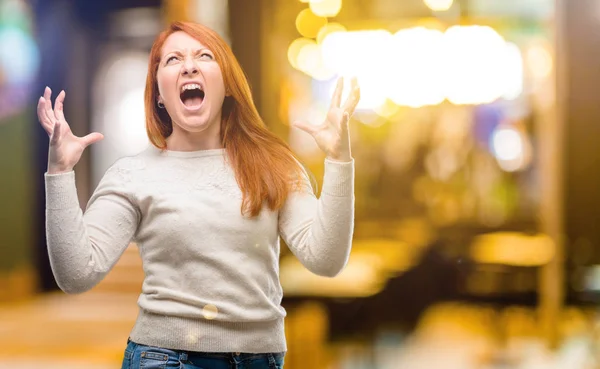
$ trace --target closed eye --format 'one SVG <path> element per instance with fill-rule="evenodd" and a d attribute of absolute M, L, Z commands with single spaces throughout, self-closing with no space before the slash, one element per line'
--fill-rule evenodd
<path fill-rule="evenodd" d="M 211 54 L 204 52 L 199 55 L 200 59 L 207 59 L 207 58 L 212 61 L 213 57 Z"/>

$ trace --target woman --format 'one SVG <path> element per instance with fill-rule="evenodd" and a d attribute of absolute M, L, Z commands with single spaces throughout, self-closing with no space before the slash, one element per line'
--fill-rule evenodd
<path fill-rule="evenodd" d="M 60 288 L 68 293 L 81 293 L 92 288 L 110 271 L 131 241 L 137 242 L 142 257 L 145 277 L 138 302 L 140 310 L 125 351 L 123 368 L 282 368 L 286 346 L 283 320 L 286 313 L 281 306 L 282 292 L 278 277 L 279 239 L 280 235 L 299 260 L 314 274 L 333 277 L 345 267 L 351 249 L 354 209 L 354 165 L 349 145 L 348 120 L 359 100 L 359 91 L 355 81 L 347 102 L 341 108 L 342 79 L 338 83 L 327 119 L 319 126 L 300 124 L 296 125 L 311 134 L 326 155 L 322 193 L 319 199 L 315 197 L 308 177 L 286 144 L 268 130 L 257 113 L 244 73 L 227 44 L 213 31 L 199 24 L 176 22 L 159 35 L 151 50 L 145 95 L 146 127 L 152 145 L 140 154 L 120 159 L 108 169 L 91 197 L 84 214 L 78 204 L 73 168 L 87 146 L 102 139 L 102 134 L 93 133 L 81 138 L 73 135 L 63 115 L 64 90 L 58 95 L 53 109 L 49 87 L 39 101 L 38 114 L 41 123 L 50 136 L 48 171 L 45 175 L 47 198 L 47 240 L 52 269 Z"/>

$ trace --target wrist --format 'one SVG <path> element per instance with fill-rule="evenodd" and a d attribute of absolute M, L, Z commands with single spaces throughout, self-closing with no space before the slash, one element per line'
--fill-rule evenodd
<path fill-rule="evenodd" d="M 353 158 L 352 157 L 350 154 L 345 154 L 347 155 L 327 155 L 327 157 L 326 158 L 331 161 L 340 162 L 351 162 Z"/>
<path fill-rule="evenodd" d="M 63 167 L 53 167 L 49 166 L 47 170 L 47 173 L 51 175 L 61 174 L 66 173 L 73 171 L 73 168 Z"/>

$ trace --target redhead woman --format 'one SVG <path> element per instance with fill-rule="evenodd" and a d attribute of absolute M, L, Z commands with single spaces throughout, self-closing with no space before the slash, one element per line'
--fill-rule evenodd
<path fill-rule="evenodd" d="M 46 222 L 48 250 L 54 275 L 61 289 L 68 293 L 83 293 L 99 283 L 116 263 L 130 242 L 136 242 L 142 258 L 145 277 L 138 302 L 139 314 L 126 345 L 122 368 L 184 368 L 189 369 L 282 368 L 287 348 L 284 331 L 285 311 L 281 305 L 283 292 L 279 280 L 280 237 L 306 268 L 317 275 L 332 277 L 340 273 L 346 264 L 351 250 L 354 213 L 354 162 L 351 155 L 348 122 L 359 100 L 359 90 L 354 80 L 347 102 L 341 103 L 342 83 L 339 79 L 326 120 L 320 125 L 297 124 L 299 128 L 311 134 L 326 156 L 322 190 L 319 198 L 314 194 L 308 175 L 285 142 L 268 130 L 254 106 L 248 82 L 231 49 L 213 30 L 199 24 L 176 22 L 160 34 L 151 49 L 145 93 L 146 126 L 151 145 L 138 155 L 119 159 L 106 171 L 83 212 L 79 206 L 73 169 L 87 146 L 104 138 L 99 132 L 80 137 L 74 136 L 63 114 L 64 90 L 57 96 L 53 107 L 50 88 L 46 89 L 38 104 L 38 118 L 50 137 L 48 170 L 46 174 Z"/>

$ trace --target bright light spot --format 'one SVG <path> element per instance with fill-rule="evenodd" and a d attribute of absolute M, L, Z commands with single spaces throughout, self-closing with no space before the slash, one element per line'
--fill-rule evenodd
<path fill-rule="evenodd" d="M 542 79 L 548 77 L 552 71 L 553 65 L 552 57 L 547 49 L 541 45 L 535 45 L 528 49 L 526 53 L 526 61 L 528 68 L 534 77 L 538 79 Z"/>
<path fill-rule="evenodd" d="M 531 158 L 529 142 L 523 133 L 512 127 L 508 126 L 499 126 L 492 134 L 492 150 L 500 166 L 503 170 L 511 172 L 523 169 L 529 162 Z"/>
<path fill-rule="evenodd" d="M 298 62 L 300 52 L 304 46 L 310 44 L 314 43 L 314 41 L 310 39 L 306 38 L 298 38 L 293 41 L 289 46 L 287 56 L 288 56 L 288 60 L 292 66 L 296 69 L 300 69 Z"/>
<path fill-rule="evenodd" d="M 297 61 L 298 69 L 317 80 L 324 81 L 328 80 L 333 77 L 335 73 L 325 66 L 322 59 L 322 51 L 320 46 L 313 41 L 303 44 L 299 52 Z"/>
<path fill-rule="evenodd" d="M 524 74 L 523 58 L 517 45 L 507 42 L 492 28 L 485 26 L 452 26 L 444 34 L 440 30 L 417 27 L 399 31 L 393 36 L 386 30 L 343 31 L 343 27 L 331 24 L 322 27 L 317 37 L 318 43 L 308 39 L 300 39 L 293 42 L 288 51 L 290 62 L 295 68 L 320 81 L 327 81 L 336 75 L 348 77 L 357 76 L 361 89 L 361 99 L 357 110 L 377 110 L 389 99 L 397 105 L 415 107 L 439 104 L 446 99 L 455 104 L 485 104 L 500 98 L 514 99 L 522 94 Z"/>
<path fill-rule="evenodd" d="M 425 5 L 427 5 L 431 10 L 436 11 L 445 11 L 449 9 L 452 5 L 453 4 L 453 0 L 424 0 Z"/>
<path fill-rule="evenodd" d="M 111 55 L 94 77 L 93 83 L 94 87 L 93 96 L 92 126 L 91 130 L 103 133 L 106 138 L 97 145 L 92 145 L 93 155 L 93 180 L 96 184 L 109 166 L 120 157 L 137 154 L 149 144 L 145 128 L 144 94 L 148 57 L 146 52 L 130 51 L 132 52 L 121 52 L 117 55 Z"/>
<path fill-rule="evenodd" d="M 521 156 L 523 152 L 523 145 L 519 133 L 515 130 L 511 128 L 502 128 L 493 132 L 493 149 L 496 157 L 501 160 L 514 160 Z"/>
<path fill-rule="evenodd" d="M 440 66 L 443 37 L 443 33 L 437 30 L 431 30 L 420 27 L 398 31 L 393 37 L 389 62 L 389 68 L 390 72 L 385 85 L 389 98 L 397 104 L 414 107 L 439 104 L 446 98 L 439 82 L 444 79 L 444 71 Z"/>
<path fill-rule="evenodd" d="M 392 37 L 390 33 L 384 30 L 372 30 L 372 31 L 338 32 L 330 34 L 324 38 L 322 45 L 322 52 L 323 62 L 326 67 L 340 75 L 347 77 L 357 77 L 361 90 L 361 99 L 356 110 L 371 110 L 384 104 L 387 98 L 386 86 L 388 86 L 390 74 L 387 68 L 389 61 L 389 45 Z M 348 95 L 350 84 L 345 82 L 343 98 Z M 335 81 L 331 81 L 329 89 L 332 94 L 335 87 Z"/>
<path fill-rule="evenodd" d="M 394 102 L 390 100 L 386 100 L 385 103 L 380 106 L 375 108 L 374 110 L 376 114 L 380 116 L 385 118 L 389 118 L 395 115 L 399 110 L 399 106 L 394 103 Z"/>
<path fill-rule="evenodd" d="M 16 28 L 4 28 L 0 30 L 0 59 L 0 69 L 8 83 L 15 84 L 27 83 L 33 80 L 36 76 L 40 61 L 39 53 L 36 45 L 33 39 L 26 33 L 20 29 Z"/>
<path fill-rule="evenodd" d="M 217 317 L 218 313 L 218 309 L 215 305 L 209 304 L 204 307 L 202 312 L 205 319 L 210 320 L 214 319 Z"/>
<path fill-rule="evenodd" d="M 311 71 L 316 69 L 320 63 L 320 52 L 319 47 L 315 42 L 305 44 L 301 49 L 298 56 L 298 65 L 300 69 L 310 75 Z"/>
<path fill-rule="evenodd" d="M 342 7 L 342 0 L 322 0 L 314 1 L 316 0 L 311 0 L 309 5 L 311 10 L 317 15 L 324 17 L 335 17 L 340 11 Z"/>
<path fill-rule="evenodd" d="M 128 92 L 123 98 L 119 107 L 119 120 L 121 123 L 120 130 L 124 145 L 133 146 L 141 148 L 148 144 L 148 140 L 145 125 L 144 89 L 145 88 L 140 86 Z"/>
<path fill-rule="evenodd" d="M 495 233 L 485 234 L 477 237 L 471 246 L 470 253 L 474 260 L 481 263 L 488 263 L 521 266 L 539 266 L 548 263 L 553 257 L 555 253 L 556 247 L 551 238 L 546 235 L 542 234 L 531 236 L 510 232 L 499 232 Z"/>
<path fill-rule="evenodd" d="M 325 65 L 323 59 L 321 46 L 313 43 L 303 46 L 299 55 L 298 63 L 301 70 L 316 80 L 322 81 L 326 81 L 332 78 L 336 74 L 332 70 Z"/>
<path fill-rule="evenodd" d="M 298 32 L 303 36 L 309 38 L 315 38 L 319 32 L 319 30 L 327 24 L 327 19 L 316 15 L 309 9 L 303 9 L 298 15 L 295 22 Z"/>
<path fill-rule="evenodd" d="M 346 28 L 342 25 L 338 23 L 328 23 L 321 27 L 321 28 L 318 32 L 316 40 L 317 40 L 317 43 L 321 44 L 327 35 L 337 32 L 347 32 Z"/>
<path fill-rule="evenodd" d="M 494 101 L 504 93 L 505 80 L 505 74 L 500 72 L 505 68 L 504 64 L 506 51 L 505 42 L 501 36 L 491 28 L 486 26 L 453 26 L 448 29 L 444 36 L 444 57 L 442 61 L 445 65 L 444 79 L 446 94 L 449 100 L 455 104 L 465 104 L 488 103 Z"/>
<path fill-rule="evenodd" d="M 524 78 L 523 65 L 523 60 L 519 47 L 513 43 L 506 43 L 505 58 L 504 67 L 499 72 L 503 74 L 505 83 L 504 88 L 504 93 L 502 97 L 508 100 L 512 100 L 520 96 L 523 90 L 523 82 Z"/>

